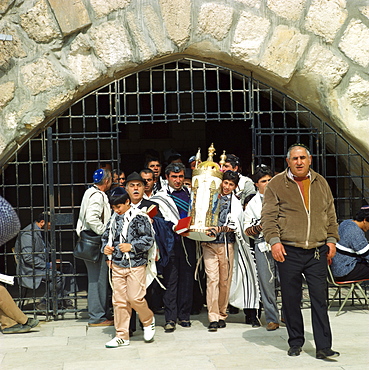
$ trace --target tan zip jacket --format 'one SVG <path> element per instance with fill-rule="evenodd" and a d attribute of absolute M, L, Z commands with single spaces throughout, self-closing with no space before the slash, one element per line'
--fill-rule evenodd
<path fill-rule="evenodd" d="M 300 247 L 306 249 L 311 249 L 325 244 L 328 242 L 335 243 L 339 240 L 338 229 L 333 197 L 327 181 L 320 175 L 316 172 L 310 169 L 310 175 L 309 212 L 305 207 L 302 195 L 298 185 L 295 181 L 288 177 L 288 167 L 284 172 L 277 175 L 269 182 L 265 191 L 263 205 L 261 215 L 261 222 L 266 240 L 271 246 L 279 242 L 286 245 Z"/>

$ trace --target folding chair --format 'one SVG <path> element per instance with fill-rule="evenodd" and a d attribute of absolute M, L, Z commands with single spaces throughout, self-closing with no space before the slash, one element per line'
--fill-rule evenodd
<path fill-rule="evenodd" d="M 27 296 L 28 288 L 27 288 L 20 286 L 19 297 L 18 307 L 22 310 L 26 301 L 28 302 Z M 13 253 L 16 265 L 18 265 L 18 257 L 15 251 L 15 250 L 14 246 L 12 249 L 12 253 Z"/>
<path fill-rule="evenodd" d="M 336 316 L 338 316 L 342 310 L 350 296 L 354 294 L 361 304 L 361 299 L 364 299 L 366 305 L 369 305 L 369 300 L 365 293 L 360 284 L 364 281 L 369 281 L 369 279 L 356 280 L 350 281 L 336 281 L 333 276 L 330 266 L 328 266 L 328 276 L 327 278 L 330 285 L 337 288 L 328 306 L 328 310 L 339 293 L 341 297 L 341 288 L 345 287 L 350 289 L 344 299 L 343 303 L 341 304 Z M 355 288 L 359 290 L 362 296 L 360 297 L 358 293 Z"/>

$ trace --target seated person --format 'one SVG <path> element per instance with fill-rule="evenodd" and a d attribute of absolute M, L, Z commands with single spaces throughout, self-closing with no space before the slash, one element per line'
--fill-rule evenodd
<path fill-rule="evenodd" d="M 35 319 L 29 318 L 20 310 L 16 304 L 7 290 L 3 285 L 0 285 L 0 318 L 1 330 L 3 334 L 7 334 L 22 333 L 28 332 L 39 324 L 39 321 Z"/>
<path fill-rule="evenodd" d="M 365 236 L 365 232 L 369 231 L 369 205 L 361 207 L 353 220 L 344 220 L 339 226 L 339 233 L 340 239 L 336 246 L 337 253 L 332 260 L 331 269 L 336 281 L 349 281 L 354 280 L 369 279 L 369 243 Z"/>
<path fill-rule="evenodd" d="M 51 276 L 52 263 L 47 261 L 48 247 L 45 243 L 43 232 L 50 228 L 50 221 L 46 225 L 44 213 L 41 213 L 34 222 L 20 231 L 15 246 L 15 252 L 18 256 L 17 274 L 22 276 L 19 279 L 19 284 L 25 288 L 36 289 L 40 286 L 41 281 L 46 281 L 52 285 Z M 72 274 L 73 268 L 71 262 L 63 261 L 62 265 L 59 260 L 57 260 L 57 266 L 56 289 L 59 302 L 58 304 L 59 308 L 74 308 L 72 301 L 69 299 L 62 299 L 70 293 L 74 292 L 74 277 L 70 276 L 65 276 L 62 274 Z M 47 297 L 47 291 L 41 302 L 37 305 L 37 309 L 44 311 L 47 307 L 46 303 Z M 53 286 L 50 286 L 51 291 Z"/>
<path fill-rule="evenodd" d="M 38 320 L 27 317 L 17 306 L 7 290 L 3 285 L 0 285 L 0 323 L 2 334 L 24 333 L 29 331 L 40 323 Z M 0 245 L 4 244 L 15 236 L 18 232 L 20 228 L 20 225 L 18 217 L 12 207 L 4 198 L 0 197 Z"/>

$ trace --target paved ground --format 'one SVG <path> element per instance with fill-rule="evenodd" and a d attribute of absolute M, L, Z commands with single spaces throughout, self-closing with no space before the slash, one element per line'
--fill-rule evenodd
<path fill-rule="evenodd" d="M 288 348 L 286 328 L 282 327 L 274 332 L 268 332 L 263 328 L 253 328 L 243 323 L 243 314 L 231 315 L 227 321 L 227 327 L 214 333 L 208 332 L 206 328 L 208 322 L 205 308 L 200 315 L 192 316 L 192 328 L 177 327 L 175 333 L 163 333 L 164 316 L 156 315 L 157 329 L 154 343 L 144 343 L 141 329 L 132 337 L 130 346 L 107 350 L 104 345 L 114 334 L 114 327 L 96 328 L 88 328 L 82 313 L 78 320 L 71 314 L 69 319 L 47 322 L 41 322 L 40 326 L 25 334 L 4 335 L 0 334 L 0 369 L 26 369 L 61 369 L 65 370 L 84 369 L 192 369 L 289 369 L 317 369 L 322 368 L 360 370 L 369 368 L 369 311 L 360 307 L 353 308 L 348 306 L 348 310 L 335 317 L 338 308 L 334 307 L 329 311 L 334 339 L 334 349 L 342 353 L 336 360 L 326 361 L 315 359 L 315 352 L 310 321 L 310 311 L 308 307 L 303 309 L 306 331 L 306 342 L 300 357 L 289 357 L 286 353 Z"/>

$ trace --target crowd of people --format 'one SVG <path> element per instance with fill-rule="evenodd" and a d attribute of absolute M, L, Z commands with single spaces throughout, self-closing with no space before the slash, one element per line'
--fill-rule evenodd
<path fill-rule="evenodd" d="M 179 156 L 172 157 L 162 174 L 162 164 L 158 158 L 149 158 L 140 172 L 134 172 L 126 176 L 123 171 L 100 168 L 94 172 L 92 185 L 84 192 L 76 230 L 78 235 L 84 230 L 91 230 L 102 238 L 101 254 L 97 262 L 85 261 L 88 278 L 88 326 L 115 326 L 116 336 L 104 345 L 109 349 L 129 345 L 131 336 L 135 330 L 137 311 L 146 342 L 153 342 L 155 334 L 155 313 L 163 312 L 165 317 L 164 332 L 174 332 L 176 325 L 191 328 L 191 313 L 196 305 L 202 307 L 205 301 L 208 313 L 208 331 L 215 332 L 226 327 L 226 320 L 230 312 L 240 309 L 245 312 L 245 322 L 255 327 L 260 327 L 260 308 L 264 311 L 267 331 L 278 330 L 281 319 L 286 325 L 288 334 L 289 356 L 299 356 L 304 343 L 304 329 L 301 311 L 302 285 L 304 278 L 309 288 L 316 355 L 318 359 L 332 358 L 340 354 L 332 349 L 332 337 L 327 310 L 327 263 L 331 264 L 333 274 L 340 279 L 369 278 L 369 245 L 364 233 L 369 230 L 369 206 L 363 206 L 354 219 L 344 221 L 338 229 L 333 197 L 327 181 L 311 168 L 312 157 L 308 148 L 302 144 L 293 144 L 286 154 L 287 169 L 275 175 L 267 165 L 257 165 L 251 177 L 242 175 L 239 158 L 232 154 L 226 156 L 219 193 L 219 213 L 217 225 L 206 230 L 206 234 L 213 237 L 212 241 L 201 242 L 190 239 L 186 230 L 179 227 L 180 221 L 188 217 L 191 199 L 191 179 L 196 157 L 190 157 L 187 169 Z M 26 245 L 34 251 L 33 243 L 38 242 L 40 251 L 46 249 L 42 239 L 36 240 L 22 233 L 17 244 L 26 262 Z M 60 279 L 57 289 L 61 302 L 68 293 L 70 282 Z M 201 293 L 199 282 L 195 280 L 202 259 L 203 263 L 206 290 Z M 280 285 L 282 300 L 281 318 L 277 306 L 276 285 Z M 110 309 L 108 289 L 109 279 L 112 287 L 113 316 Z M 42 217 L 34 222 L 40 230 L 46 227 Z M 40 259 L 40 268 L 46 270 L 45 261 Z"/>

